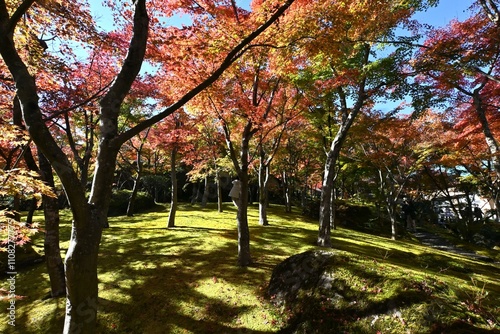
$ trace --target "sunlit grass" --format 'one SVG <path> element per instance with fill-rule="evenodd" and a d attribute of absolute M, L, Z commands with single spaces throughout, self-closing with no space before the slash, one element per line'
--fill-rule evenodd
<path fill-rule="evenodd" d="M 237 267 L 237 250 L 236 211 L 232 205 L 226 204 L 224 212 L 218 213 L 214 205 L 204 209 L 183 205 L 178 212 L 175 229 L 166 229 L 168 213 L 167 208 L 131 217 L 110 217 L 110 227 L 104 231 L 100 249 L 99 276 L 98 333 L 270 333 L 279 331 L 289 315 L 285 310 L 275 309 L 264 295 L 274 266 L 291 255 L 315 248 L 318 224 L 295 213 L 285 214 L 282 207 L 272 205 L 269 216 L 270 226 L 264 227 L 258 225 L 258 213 L 256 207 L 250 208 L 249 217 L 253 265 L 247 268 Z M 489 317 L 494 326 L 498 323 L 500 299 L 500 270 L 491 264 L 470 260 L 462 256 L 428 248 L 410 240 L 395 241 L 342 228 L 333 231 L 333 240 L 338 256 L 345 259 L 335 272 L 346 285 L 346 289 L 356 301 L 359 309 L 354 308 L 347 299 L 338 301 L 337 312 L 346 318 L 364 308 L 375 308 L 379 305 L 387 305 L 390 300 L 407 299 L 399 317 L 389 314 L 378 315 L 376 322 L 393 329 L 421 333 L 429 331 L 429 325 L 422 322 L 422 318 L 430 311 L 429 301 L 414 291 L 425 294 L 428 290 L 437 301 L 449 311 L 432 316 L 435 321 L 450 323 L 456 320 L 483 322 Z M 42 263 L 24 270 L 16 276 L 16 292 L 25 299 L 17 300 L 16 333 L 57 333 L 62 331 L 65 299 L 43 299 L 49 293 L 48 276 Z M 363 332 L 372 325 L 373 315 L 360 312 L 360 319 L 352 319 L 352 332 Z M 64 212 L 63 223 L 61 230 L 63 251 L 67 248 L 70 228 L 68 212 Z M 34 239 L 35 250 L 42 252 L 44 243 L 40 237 Z M 0 332 L 9 333 L 11 329 L 4 320 L 0 325 Z M 480 302 L 479 309 L 469 310 L 474 302 Z M 4 300 L 0 305 L 3 309 L 6 304 Z"/>

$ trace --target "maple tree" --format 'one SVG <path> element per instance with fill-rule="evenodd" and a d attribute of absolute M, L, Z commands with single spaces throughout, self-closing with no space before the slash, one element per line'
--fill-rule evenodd
<path fill-rule="evenodd" d="M 188 154 L 188 152 L 193 152 L 193 146 L 188 143 L 188 138 L 191 131 L 187 125 L 188 121 L 187 113 L 179 111 L 174 113 L 160 122 L 151 129 L 151 141 L 157 151 L 161 152 L 170 158 L 169 164 L 170 168 L 171 194 L 171 198 L 169 215 L 167 223 L 167 228 L 175 227 L 175 219 L 178 203 L 178 183 L 177 178 L 179 157 Z"/>
<path fill-rule="evenodd" d="M 14 198 L 14 204 L 33 199 L 36 207 L 40 205 L 43 198 L 43 203 L 49 203 L 49 199 L 58 201 L 51 186 L 44 183 L 37 172 L 29 170 L 21 159 L 29 151 L 29 138 L 24 130 L 17 126 L 11 125 L 3 120 L 0 124 L 0 197 L 3 201 L 10 198 Z M 3 203 L 3 207 L 0 211 L 0 251 L 12 253 L 12 246 L 25 246 L 31 242 L 31 236 L 39 231 L 39 224 L 26 221 L 22 223 L 16 204 L 12 207 Z M 64 278 L 64 271 L 59 249 L 57 254 L 50 249 L 52 243 L 46 241 L 44 247 L 46 252 L 48 272 L 51 278 L 51 296 L 63 295 L 65 291 Z M 45 223 L 48 237 L 55 230 L 50 228 L 52 220 L 48 219 Z M 57 270 L 52 270 L 52 266 L 58 266 Z"/>
<path fill-rule="evenodd" d="M 356 157 L 357 163 L 373 170 L 374 178 L 377 188 L 373 190 L 383 202 L 391 224 L 391 237 L 394 241 L 398 236 L 397 226 L 398 208 L 401 198 L 414 202 L 418 196 L 416 186 L 426 160 L 423 157 L 422 151 L 429 140 L 430 131 L 427 124 L 436 122 L 431 113 L 413 121 L 408 115 L 388 117 L 380 113 L 373 112 L 365 116 L 362 122 L 368 128 L 369 136 L 361 134 L 364 139 L 358 138 L 353 140 L 359 148 L 356 152 L 362 156 Z"/>
<path fill-rule="evenodd" d="M 34 198 L 39 206 L 43 196 L 55 197 L 51 188 L 42 182 L 37 173 L 28 169 L 21 162 L 23 151 L 29 148 L 29 139 L 25 131 L 16 126 L 0 123 L 0 159 L 0 198 L 14 198 L 18 201 Z M 17 207 L 10 208 L 8 207 L 0 209 L 0 225 L 1 235 L 0 239 L 2 244 L 7 244 L 9 240 L 7 236 L 9 227 L 16 231 L 15 243 L 18 245 L 23 245 L 30 241 L 30 236 L 38 231 L 37 224 L 31 224 L 21 223 Z"/>
<path fill-rule="evenodd" d="M 499 210 L 498 182 L 500 175 L 500 163 L 498 159 L 499 146 L 497 133 L 494 129 L 497 121 L 498 92 L 499 84 L 498 76 L 499 66 L 499 17 L 498 5 L 496 1 L 476 1 L 476 12 L 463 22 L 453 21 L 446 27 L 433 30 L 429 33 L 429 37 L 421 46 L 415 57 L 413 64 L 415 71 L 420 74 L 415 78 L 419 86 L 420 97 L 426 97 L 420 104 L 425 107 L 426 105 L 449 104 L 449 110 L 457 109 L 461 111 L 460 123 L 469 122 L 471 127 L 479 127 L 483 134 L 495 175 L 492 181 L 496 193 L 492 196 L 496 202 L 496 209 Z"/>
<path fill-rule="evenodd" d="M 84 188 L 70 162 L 47 127 L 41 113 L 38 92 L 42 87 L 30 71 L 30 62 L 37 62 L 35 58 L 40 52 L 24 55 L 23 43 L 18 38 L 20 25 L 28 24 L 35 37 L 43 29 L 37 29 L 43 24 L 52 30 L 55 36 L 63 36 L 70 39 L 75 37 L 79 31 L 94 26 L 87 8 L 81 6 L 80 1 L 61 5 L 56 1 L 41 2 L 25 1 L 21 5 L 1 0 L 0 6 L 0 55 L 15 83 L 17 96 L 29 134 L 40 150 L 49 161 L 59 177 L 63 186 L 73 214 L 73 225 L 70 244 L 65 258 L 67 294 L 67 306 L 64 333 L 78 332 L 93 333 L 95 328 L 97 307 L 97 256 L 103 227 L 106 223 L 107 210 L 109 206 L 113 176 L 118 152 L 123 143 L 175 111 L 211 84 L 233 63 L 239 58 L 249 43 L 278 19 L 294 0 L 289 0 L 272 12 L 268 19 L 253 27 L 243 37 L 228 45 L 222 59 L 209 73 L 206 77 L 184 92 L 173 97 L 174 103 L 146 120 L 123 132 L 118 133 L 118 118 L 121 113 L 120 107 L 131 88 L 142 66 L 146 52 L 150 20 L 144 0 L 138 0 L 120 12 L 126 17 L 133 17 L 132 21 L 124 31 L 129 32 L 130 42 L 127 46 L 118 49 L 126 52 L 112 84 L 99 102 L 99 132 L 98 148 L 91 191 L 87 201 Z M 188 1 L 186 11 L 190 11 L 195 16 L 206 10 L 197 3 Z M 230 6 L 212 4 L 206 7 L 216 11 Z M 26 13 L 30 20 L 20 20 Z M 156 24 L 160 24 L 160 20 L 152 20 Z M 201 19 L 212 16 L 200 15 Z M 169 6 L 157 7 L 165 10 Z"/>
<path fill-rule="evenodd" d="M 330 231 L 332 222 L 331 214 L 334 209 L 332 199 L 333 195 L 336 163 L 347 134 L 358 114 L 385 95 L 389 98 L 398 94 L 397 85 L 401 86 L 403 75 L 396 75 L 403 72 L 402 60 L 406 53 L 397 49 L 387 56 L 376 55 L 374 41 L 380 40 L 391 34 L 397 24 L 406 21 L 415 10 L 421 9 L 428 5 L 426 1 L 419 1 L 406 6 L 388 1 L 380 1 L 368 3 L 363 1 L 347 2 L 340 1 L 335 3 L 325 2 L 317 3 L 315 7 L 306 13 L 298 11 L 286 28 L 286 37 L 291 41 L 295 41 L 293 51 L 299 51 L 299 56 L 292 57 L 304 78 L 303 82 L 307 83 L 311 99 L 311 106 L 316 109 L 319 118 L 334 120 L 339 125 L 328 141 L 321 194 L 318 242 L 320 246 L 331 246 Z"/>
<path fill-rule="evenodd" d="M 472 207 L 470 200 L 473 194 L 478 194 L 487 198 L 494 199 L 498 191 L 496 184 L 496 173 L 493 166 L 489 150 L 484 141 L 484 135 L 480 125 L 475 118 L 475 114 L 465 110 L 458 109 L 446 112 L 448 128 L 441 132 L 441 140 L 434 140 L 433 144 L 440 152 L 439 158 L 436 163 L 441 167 L 438 174 L 434 176 L 433 180 L 442 194 L 447 198 L 456 217 L 460 217 L 464 220 L 466 229 L 473 220 L 472 211 L 464 215 L 460 212 L 465 208 L 460 208 L 452 199 L 454 191 L 459 190 L 465 194 L 464 198 L 469 202 L 467 207 Z M 490 118 L 489 125 L 493 133 L 498 136 L 498 120 Z"/>
<path fill-rule="evenodd" d="M 272 160 L 282 172 L 286 202 L 289 210 L 292 180 L 300 180 L 304 189 L 318 184 L 318 163 L 324 163 L 321 193 L 320 226 L 317 243 L 321 246 L 331 246 L 330 229 L 333 223 L 335 182 L 342 168 L 341 152 L 349 132 L 359 115 L 370 111 L 377 100 L 401 96 L 405 50 L 398 49 L 384 56 L 377 52 L 375 41 L 391 35 L 392 28 L 431 2 L 415 1 L 408 3 L 352 1 L 300 2 L 272 28 L 268 29 L 295 1 L 289 0 L 280 5 L 267 1 L 254 1 L 251 12 L 237 7 L 234 1 L 147 2 L 143 0 L 113 5 L 117 31 L 97 34 L 87 8 L 79 2 L 64 4 L 54 1 L 20 3 L 0 0 L 0 77 L 2 81 L 0 104 L 12 110 L 12 99 L 17 103 L 30 136 L 42 154 L 38 160 L 45 179 L 50 183 L 51 170 L 44 157 L 55 170 L 65 190 L 74 218 L 70 246 L 66 255 L 67 308 L 64 332 L 92 333 L 95 328 L 97 306 L 97 257 L 102 230 L 106 223 L 116 164 L 121 151 L 124 159 L 136 162 L 136 187 L 142 171 L 141 157 L 149 139 L 170 156 L 172 199 L 168 227 L 174 226 L 177 203 L 176 169 L 179 155 L 207 180 L 212 168 L 219 183 L 221 137 L 225 137 L 229 157 L 243 185 L 238 213 L 238 263 L 244 267 L 252 263 L 247 213 L 249 172 L 258 161 L 260 182 L 260 223 L 266 225 L 266 189 Z M 478 162 L 489 156 L 499 174 L 496 157 L 496 117 L 492 111 L 497 104 L 496 58 L 498 15 L 492 1 L 479 1 L 489 10 L 442 34 L 436 31 L 436 37 L 423 48 L 414 64 L 420 73 L 428 74 L 427 80 L 417 76 L 417 83 L 432 82 L 437 97 L 446 97 L 451 91 L 457 108 L 462 111 L 458 118 L 467 127 L 480 123 L 490 148 L 490 156 L 476 148 L 477 130 L 475 126 L 470 160 L 453 160 L 475 171 Z M 394 219 L 394 206 L 406 180 L 419 165 L 413 153 L 421 153 L 417 141 L 422 139 L 416 121 L 408 133 L 401 133 L 402 118 L 379 123 L 378 135 L 365 142 L 364 150 L 379 174 L 381 192 L 385 190 L 388 214 Z M 126 108 L 133 98 L 155 100 L 155 111 L 134 119 Z M 484 55 L 470 54 L 469 49 L 459 49 L 454 38 L 458 36 L 472 46 L 470 31 L 481 31 Z M 66 57 L 55 57 L 46 47 L 42 32 L 69 42 L 60 44 Z M 187 13 L 193 21 L 187 27 L 165 27 L 166 19 L 179 12 Z M 82 43 L 92 51 L 87 59 L 78 62 L 69 40 Z M 187 122 L 199 126 L 193 147 L 182 141 Z M 1 152 L 8 166 L 19 153 L 17 146 Z M 318 143 L 308 143 L 308 138 L 318 138 L 321 132 L 325 155 L 318 157 Z M 139 72 L 144 63 L 151 64 L 157 73 L 149 75 Z M 87 179 L 93 174 L 90 197 L 86 198 Z M 1 123 L 8 123 L 16 116 L 8 114 Z M 443 57 L 447 53 L 460 56 L 460 60 Z M 491 175 L 487 169 L 481 168 L 481 176 Z M 412 167 L 397 175 L 403 165 Z M 191 155 L 195 147 L 202 158 Z M 477 118 L 468 117 L 471 110 L 477 113 Z M 315 125 L 314 135 L 307 132 Z"/>
<path fill-rule="evenodd" d="M 308 202 L 314 195 L 310 194 L 311 190 L 321 183 L 321 169 L 323 153 L 319 131 L 314 127 L 302 113 L 288 122 L 287 130 L 283 136 L 282 142 L 276 154 L 275 161 L 275 167 L 279 174 L 283 187 L 283 195 L 286 212 L 291 212 L 292 206 L 293 194 L 300 192 L 300 205 L 305 213 L 308 209 Z"/>
<path fill-rule="evenodd" d="M 190 114 L 191 123 L 194 123 L 194 128 L 189 138 L 190 148 L 185 151 L 183 162 L 192 169 L 187 173 L 191 182 L 197 182 L 202 178 L 205 182 L 205 187 L 202 199 L 202 206 L 206 206 L 206 201 L 216 195 L 218 205 L 218 213 L 223 211 L 222 203 L 223 201 L 222 188 L 227 184 L 226 177 L 235 173 L 231 163 L 224 151 L 225 143 L 223 133 L 217 128 L 218 120 L 206 113 L 198 113 L 193 110 Z M 215 195 L 210 185 L 209 178 L 214 178 L 216 189 Z"/>
<path fill-rule="evenodd" d="M 271 164 L 280 148 L 282 140 L 288 130 L 289 123 L 301 112 L 301 108 L 297 108 L 302 96 L 299 91 L 284 80 L 280 78 L 275 94 L 269 102 L 266 112 L 262 117 L 261 128 L 256 134 L 257 141 L 256 146 L 257 155 L 259 159 L 258 173 L 259 187 L 259 224 L 264 226 L 268 225 L 267 208 L 269 204 L 268 189 L 271 168 Z"/>
<path fill-rule="evenodd" d="M 51 296 L 56 297 L 65 294 L 64 268 L 59 245 L 59 207 L 58 200 L 53 194 L 55 190 L 51 166 L 46 161 L 43 155 L 38 152 L 39 161 L 38 165 L 32 151 L 31 142 L 25 130 L 22 120 L 20 107 L 16 100 L 12 103 L 9 99 L 13 90 L 11 86 L 12 81 L 3 79 L 0 85 L 5 91 L 2 97 L 6 98 L 2 105 L 2 131 L 4 139 L 1 146 L 1 155 L 4 160 L 3 170 L 10 172 L 12 168 L 20 167 L 22 171 L 30 170 L 26 177 L 24 176 L 14 183 L 21 189 L 23 179 L 29 181 L 34 177 L 37 183 L 43 181 L 53 192 L 49 194 L 45 192 L 40 193 L 43 204 L 45 219 L 43 227 L 45 236 L 44 243 L 44 250 L 48 273 L 50 278 Z M 22 224 L 20 215 L 17 211 L 21 202 L 21 197 L 16 190 L 11 189 L 13 200 L 13 210 L 2 223 L 2 228 L 6 228 L 10 223 L 16 226 L 20 240 L 28 241 L 28 235 L 33 233 L 39 225 L 32 222 L 32 216 L 38 205 L 36 199 L 32 199 L 26 220 Z M 14 127 L 9 125 L 11 119 Z M 12 158 L 16 158 L 15 163 Z"/>

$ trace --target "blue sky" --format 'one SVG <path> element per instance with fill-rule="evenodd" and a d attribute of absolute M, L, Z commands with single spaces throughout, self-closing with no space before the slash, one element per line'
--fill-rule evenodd
<path fill-rule="evenodd" d="M 472 2 L 471 0 L 441 0 L 438 6 L 431 8 L 424 12 L 415 13 L 414 18 L 420 22 L 430 24 L 436 27 L 441 27 L 447 25 L 451 20 L 455 19 L 462 20 L 471 15 L 468 9 Z M 108 9 L 101 6 L 102 0 L 89 0 L 93 13 L 98 25 L 106 29 L 113 29 L 113 23 L 110 19 L 110 13 Z M 388 102 L 386 103 L 378 104 L 377 107 L 384 111 L 389 111 L 394 109 L 400 102 Z M 249 4 L 251 0 L 238 0 L 244 8 L 249 8 Z M 172 25 L 180 25 L 184 20 L 177 18 L 172 18 Z"/>
<path fill-rule="evenodd" d="M 463 19 L 468 16 L 467 11 L 468 7 L 472 4 L 470 0 L 441 0 L 438 6 L 430 9 L 426 12 L 416 13 L 415 18 L 419 20 L 436 26 L 444 26 L 451 20 L 455 18 L 459 19 Z M 109 20 L 109 11 L 101 6 L 102 0 L 88 0 L 99 25 L 106 27 L 111 27 L 113 22 Z M 244 8 L 249 8 L 250 0 L 240 0 L 237 2 L 241 3 Z"/>
<path fill-rule="evenodd" d="M 469 0 L 441 0 L 438 6 L 430 9 L 426 12 L 422 12 L 415 14 L 414 18 L 419 20 L 419 21 L 431 24 L 437 27 L 444 26 L 453 19 L 463 20 L 468 17 L 470 13 L 467 11 L 468 7 L 473 3 Z"/>

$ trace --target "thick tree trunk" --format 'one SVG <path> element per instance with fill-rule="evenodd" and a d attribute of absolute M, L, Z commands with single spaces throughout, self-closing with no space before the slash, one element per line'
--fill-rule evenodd
<path fill-rule="evenodd" d="M 250 235 L 248 223 L 248 216 L 247 212 L 248 208 L 248 198 L 249 194 L 248 179 L 249 179 L 248 174 L 249 161 L 248 157 L 249 153 L 249 142 L 253 134 L 251 121 L 248 121 L 245 127 L 242 135 L 240 157 L 240 162 L 237 157 L 236 152 L 230 140 L 229 131 L 225 128 L 226 139 L 231 158 L 233 162 L 234 166 L 237 171 L 241 185 L 241 190 L 237 214 L 238 244 L 238 264 L 244 267 L 250 265 L 252 262 L 250 251 Z"/>
<path fill-rule="evenodd" d="M 252 135 L 251 130 L 251 123 L 248 123 L 244 131 L 242 138 L 241 153 L 240 157 L 241 165 L 239 176 L 241 183 L 240 205 L 238 207 L 237 219 L 238 237 L 238 264 L 241 266 L 249 266 L 252 262 L 250 251 L 250 235 L 248 223 L 248 216 L 247 212 L 248 208 L 248 167 L 249 163 L 248 159 L 249 149 L 249 142 Z"/>
<path fill-rule="evenodd" d="M 174 146 L 171 153 L 171 184 L 172 182 L 171 190 L 171 202 L 168 220 L 167 228 L 171 228 L 175 227 L 175 219 L 177 208 L 178 203 L 177 194 L 177 186 L 178 186 L 176 170 L 176 164 L 177 148 Z"/>
<path fill-rule="evenodd" d="M 70 242 L 65 260 L 65 264 L 67 288 L 67 298 L 66 313 L 63 334 L 79 333 L 95 333 L 97 310 L 98 283 L 97 274 L 97 258 L 103 225 L 103 221 L 102 217 L 107 214 L 101 210 L 88 205 L 87 209 L 74 215 L 74 222 L 71 233 Z M 77 219 L 83 219 L 86 221 L 78 222 Z"/>
<path fill-rule="evenodd" d="M 44 251 L 51 288 L 51 297 L 58 297 L 66 294 L 66 288 L 64 264 L 61 256 L 59 230 L 60 217 L 59 214 L 58 199 L 46 196 L 43 196 L 43 204 L 45 223 L 45 230 Z M 44 182 L 48 185 L 54 188 L 54 180 L 51 166 L 43 154 L 39 154 L 39 161 L 40 173 Z"/>
<path fill-rule="evenodd" d="M 244 267 L 252 264 L 252 261 L 250 251 L 250 235 L 248 223 L 248 170 L 242 167 L 242 172 L 239 176 L 241 183 L 241 191 L 238 208 L 237 215 L 238 243 L 238 264 Z M 243 149 L 242 152 L 243 155 Z"/>

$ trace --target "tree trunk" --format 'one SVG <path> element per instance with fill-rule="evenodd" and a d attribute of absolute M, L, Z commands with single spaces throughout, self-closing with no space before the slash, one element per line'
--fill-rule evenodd
<path fill-rule="evenodd" d="M 26 226 L 30 227 L 32 225 L 34 213 L 35 212 L 37 208 L 36 199 L 33 199 L 29 200 L 29 205 L 27 214 L 26 219 Z"/>
<path fill-rule="evenodd" d="M 285 211 L 286 213 L 290 213 L 292 211 L 291 206 L 292 206 L 291 201 L 290 191 L 290 187 L 287 174 L 285 170 L 282 172 L 283 184 L 283 192 L 285 204 Z"/>
<path fill-rule="evenodd" d="M 51 297 L 58 297 L 66 294 L 66 288 L 64 264 L 61 256 L 59 230 L 60 217 L 59 215 L 58 198 L 43 196 L 43 204 L 45 223 L 45 229 L 44 252 L 50 281 L 51 291 Z M 48 186 L 54 188 L 54 180 L 51 166 L 43 154 L 39 153 L 39 166 L 42 179 Z"/>
<path fill-rule="evenodd" d="M 482 98 L 480 94 L 480 89 L 476 89 L 473 94 L 473 98 L 475 110 L 480 122 L 481 126 L 490 155 L 495 173 L 495 179 L 493 183 L 493 192 L 498 194 L 500 187 L 500 148 L 498 143 L 491 130 L 484 106 Z M 494 196 L 495 202 L 496 217 L 496 221 L 499 222 L 500 220 L 500 196 L 496 195 L 498 196 Z"/>
<path fill-rule="evenodd" d="M 222 192 L 221 179 L 219 170 L 217 168 L 216 173 L 216 184 L 217 190 L 218 208 L 218 212 L 223 212 L 223 208 L 222 203 L 223 203 Z"/>
<path fill-rule="evenodd" d="M 259 225 L 264 226 L 269 225 L 267 215 L 267 208 L 269 204 L 268 193 L 269 169 L 269 165 L 265 165 L 262 163 L 263 155 L 261 155 L 261 163 L 259 166 Z"/>
<path fill-rule="evenodd" d="M 199 195 L 200 197 L 199 183 L 197 180 L 196 183 L 193 183 L 193 188 L 191 200 L 191 204 L 193 205 L 197 203 L 198 201 Z"/>
<path fill-rule="evenodd" d="M 127 209 L 126 215 L 130 217 L 133 216 L 134 212 L 134 208 L 135 202 L 137 196 L 139 185 L 140 176 L 140 172 L 138 172 L 138 173 L 135 179 L 134 178 L 134 183 L 131 195 L 130 196 L 128 204 Z"/>
<path fill-rule="evenodd" d="M 331 190 L 330 209 L 330 217 L 331 229 L 335 230 L 336 228 L 335 220 L 336 218 L 336 211 L 335 207 L 336 203 L 336 190 L 334 186 Z"/>
<path fill-rule="evenodd" d="M 51 290 L 51 297 L 55 298 L 66 294 L 66 289 L 64 265 L 61 255 L 59 232 L 59 221 L 60 223 L 58 198 L 48 197 L 50 196 L 42 196 L 45 222 L 45 228 L 44 251 Z M 38 149 L 38 154 L 39 166 L 37 165 L 30 148 L 27 148 L 24 153 L 24 159 L 29 169 L 38 172 L 42 181 L 43 181 L 54 190 L 55 187 L 53 173 L 50 163 L 42 153 Z M 19 99 L 17 97 L 14 99 L 13 118 L 13 123 L 25 129 L 22 119 L 22 111 Z M 30 204 L 30 212 L 26 220 L 26 224 L 31 226 L 33 214 L 36 208 L 36 201 L 33 199 Z"/>
<path fill-rule="evenodd" d="M 324 177 L 322 185 L 320 201 L 319 226 L 319 233 L 317 241 L 318 246 L 325 247 L 332 247 L 331 238 L 331 223 L 330 221 L 331 217 L 330 212 L 331 208 L 331 194 L 333 186 L 334 173 L 332 165 L 335 165 L 335 161 L 330 154 L 327 156 L 327 160 L 325 164 Z"/>
<path fill-rule="evenodd" d="M 241 166 L 239 177 L 241 184 L 240 204 L 238 207 L 237 219 L 238 237 L 238 264 L 244 267 L 250 265 L 252 261 L 250 253 L 250 236 L 248 222 L 248 216 L 247 212 L 248 208 L 248 198 L 249 194 L 248 187 L 248 169 L 249 163 L 248 159 L 249 151 L 249 142 L 252 136 L 251 127 L 251 122 L 249 122 L 245 128 L 243 133 L 240 158 Z"/>
<path fill-rule="evenodd" d="M 143 141 L 137 150 L 136 159 L 137 174 L 134 180 L 134 187 L 132 188 L 132 192 L 128 201 L 127 212 L 127 216 L 130 217 L 134 215 L 134 210 L 135 200 L 137 197 L 137 193 L 139 190 L 139 182 L 141 181 L 142 171 L 142 163 L 141 159 L 142 147 L 144 146 L 144 142 Z"/>
<path fill-rule="evenodd" d="M 98 279 L 97 281 L 97 259 L 103 224 L 103 218 L 106 214 L 102 210 L 89 205 L 86 209 L 74 215 L 74 222 L 71 233 L 70 242 L 66 255 L 65 264 L 67 288 L 67 298 L 66 313 L 63 334 L 77 333 L 95 333 L 95 329 L 97 313 Z M 80 219 L 84 219 L 84 221 L 77 221 Z"/>
<path fill-rule="evenodd" d="M 202 197 L 202 201 L 201 204 L 202 208 L 205 208 L 207 204 L 209 195 L 210 188 L 209 190 L 210 183 L 209 185 L 209 179 L 208 175 L 205 175 L 204 180 L 204 189 Z"/>
<path fill-rule="evenodd" d="M 174 146 L 171 153 L 171 180 L 172 184 L 171 191 L 171 202 L 168 220 L 167 228 L 171 228 L 175 227 L 175 217 L 177 209 L 177 182 L 176 167 L 176 163 L 177 147 Z"/>
<path fill-rule="evenodd" d="M 334 209 L 331 197 L 334 185 L 335 175 L 335 169 L 340 153 L 343 144 L 354 121 L 364 104 L 367 97 L 365 93 L 366 77 L 361 77 L 358 87 L 356 102 L 352 108 L 348 108 L 348 97 L 341 86 L 337 90 L 340 102 L 342 114 L 342 119 L 338 130 L 327 154 L 324 172 L 323 183 L 321 193 L 320 205 L 319 232 L 317 244 L 324 247 L 331 247 L 331 242 L 330 235 L 331 231 L 330 226 L 331 213 L 330 210 Z M 370 46 L 365 44 L 364 64 L 368 64 L 370 53 Z"/>
<path fill-rule="evenodd" d="M 389 205 L 388 204 L 387 209 L 391 224 L 391 238 L 392 240 L 396 240 L 397 238 L 397 221 L 395 212 L 395 208 L 393 205 Z"/>
<path fill-rule="evenodd" d="M 247 212 L 248 208 L 248 198 L 249 194 L 248 187 L 248 173 L 249 161 L 248 157 L 249 153 L 249 142 L 252 136 L 255 132 L 252 128 L 252 124 L 249 119 L 242 133 L 240 156 L 239 161 L 234 147 L 230 138 L 230 132 L 224 123 L 223 127 L 230 156 L 238 175 L 241 187 L 241 191 L 239 201 L 237 208 L 237 219 L 238 241 L 238 265 L 245 267 L 251 264 L 252 262 L 250 251 L 250 235 L 248 223 L 248 216 Z"/>

